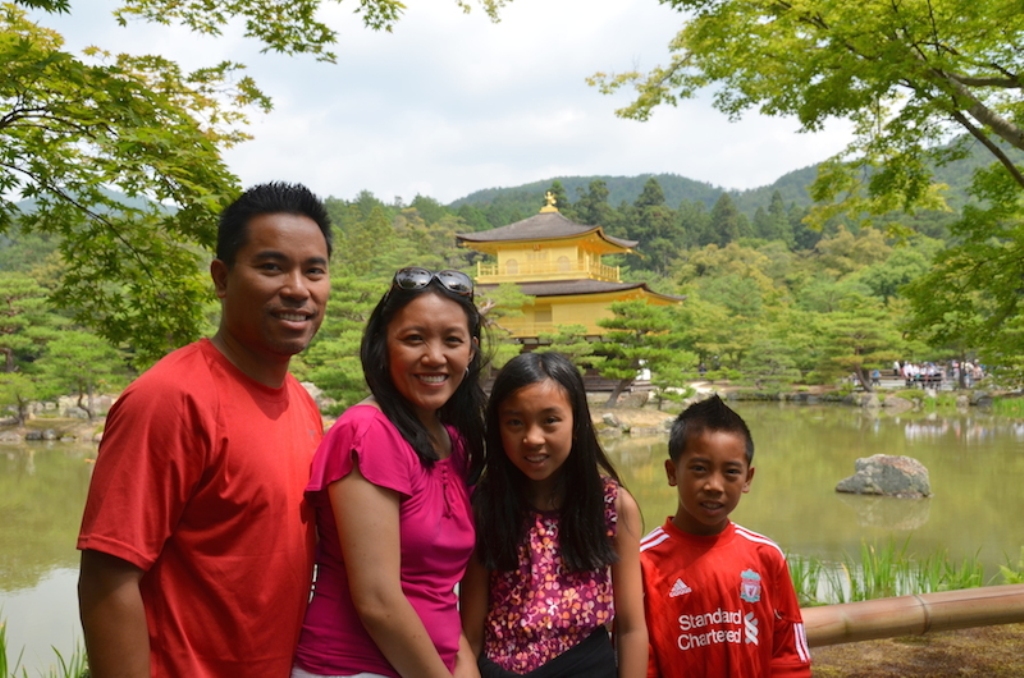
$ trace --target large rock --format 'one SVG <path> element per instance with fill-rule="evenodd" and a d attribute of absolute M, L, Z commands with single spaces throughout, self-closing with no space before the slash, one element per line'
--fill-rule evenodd
<path fill-rule="evenodd" d="M 621 423 L 615 415 L 611 413 L 604 413 L 602 416 L 602 420 L 604 424 L 610 427 L 617 428 L 621 428 Z"/>
<path fill-rule="evenodd" d="M 928 471 L 925 466 L 915 459 L 904 456 L 877 454 L 870 457 L 857 459 L 855 463 L 855 474 L 840 481 L 836 487 L 836 491 L 856 494 L 879 495 L 906 498 L 919 498 L 931 495 Z"/>

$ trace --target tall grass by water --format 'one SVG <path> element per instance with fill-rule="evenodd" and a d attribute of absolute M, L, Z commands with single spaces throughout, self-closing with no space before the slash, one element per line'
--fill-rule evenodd
<path fill-rule="evenodd" d="M 993 413 L 1000 415 L 1020 418 L 1024 418 L 1024 398 L 1020 397 L 1002 397 L 993 399 L 992 408 Z"/>
<path fill-rule="evenodd" d="M 936 553 L 921 557 L 908 551 L 908 542 L 898 545 L 892 540 L 881 546 L 863 543 L 858 554 L 845 554 L 842 560 L 830 561 L 791 554 L 787 556 L 791 576 L 801 606 L 839 604 L 907 595 L 973 588 L 988 584 L 1024 582 L 1024 546 L 1019 563 L 1000 566 L 1000 573 L 986 581 L 983 564 L 975 557 L 966 557 L 961 562 L 951 561 L 946 553 Z"/>
<path fill-rule="evenodd" d="M 59 651 L 54 649 L 57 665 L 45 672 L 38 672 L 33 676 L 26 667 L 21 666 L 22 653 L 20 652 L 13 660 L 9 658 L 6 634 L 6 623 L 0 620 L 0 678 L 54 678 L 88 678 L 89 674 L 84 651 L 80 646 L 66 659 Z"/>

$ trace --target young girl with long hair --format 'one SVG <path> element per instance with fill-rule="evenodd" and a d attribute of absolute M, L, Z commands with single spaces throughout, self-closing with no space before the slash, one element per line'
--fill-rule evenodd
<path fill-rule="evenodd" d="M 391 286 L 372 312 L 362 339 L 361 362 L 372 397 L 346 410 L 324 438 L 315 456 L 306 496 L 315 508 L 319 541 L 317 555 L 318 576 L 299 641 L 292 677 L 333 676 L 443 678 L 476 674 L 475 660 L 462 633 L 454 588 L 463 575 L 475 541 L 467 479 L 478 465 L 483 447 L 483 393 L 479 386 L 481 318 L 474 304 L 471 279 L 459 272 L 407 268 L 396 272 Z"/>
<path fill-rule="evenodd" d="M 473 495 L 478 547 L 461 586 L 463 629 L 484 678 L 584 676 L 588 678 L 639 678 L 646 674 L 648 643 L 643 607 L 639 547 L 642 525 L 637 503 L 619 482 L 617 474 L 596 439 L 580 373 L 568 359 L 557 353 L 526 353 L 513 358 L 496 376 L 486 413 L 486 448 L 483 475 Z M 613 626 L 614 647 L 606 629 Z"/>

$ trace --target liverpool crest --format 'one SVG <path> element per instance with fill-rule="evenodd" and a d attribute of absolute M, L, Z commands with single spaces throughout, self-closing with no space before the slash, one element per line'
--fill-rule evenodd
<path fill-rule="evenodd" d="M 741 589 L 740 596 L 742 600 L 751 603 L 755 603 L 760 600 L 761 588 L 761 578 L 759 574 L 751 570 L 746 570 L 741 573 Z"/>

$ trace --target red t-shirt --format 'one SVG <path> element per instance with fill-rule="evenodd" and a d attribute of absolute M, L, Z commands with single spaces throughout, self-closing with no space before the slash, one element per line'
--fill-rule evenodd
<path fill-rule="evenodd" d="M 110 411 L 89 491 L 78 546 L 116 556 L 145 570 L 140 586 L 148 623 L 152 675 L 174 678 L 237 677 L 281 678 L 288 675 L 310 587 L 314 535 L 312 513 L 303 496 L 314 450 L 322 436 L 322 422 L 315 403 L 291 375 L 279 390 L 254 382 L 235 367 L 206 339 L 170 353 L 128 387 Z"/>
<path fill-rule="evenodd" d="M 731 523 L 720 534 L 704 537 L 681 532 L 670 520 L 641 540 L 641 561 L 645 593 L 645 611 L 651 647 L 647 678 L 684 676 L 688 678 L 738 676 L 749 678 L 776 676 L 811 678 L 810 657 L 797 600 L 782 551 L 772 540 Z"/>

